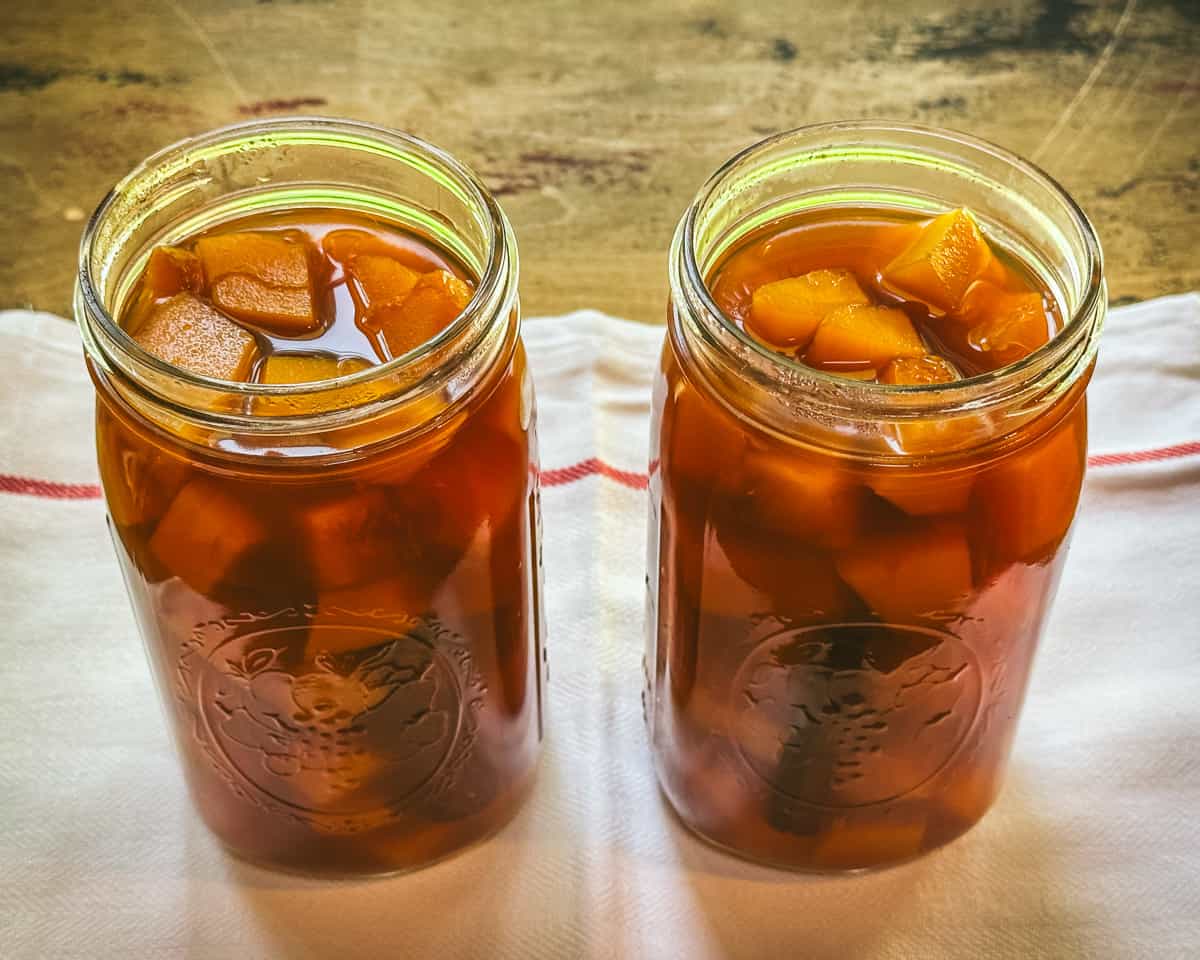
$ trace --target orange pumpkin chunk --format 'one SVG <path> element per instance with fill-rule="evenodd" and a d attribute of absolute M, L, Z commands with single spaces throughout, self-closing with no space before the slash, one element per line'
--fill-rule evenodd
<path fill-rule="evenodd" d="M 332 379 L 365 369 L 371 364 L 355 358 L 340 359 L 323 355 L 303 355 L 275 354 L 268 358 L 260 371 L 259 382 L 267 384 L 284 384 L 315 383 Z"/>
<path fill-rule="evenodd" d="M 395 247 L 370 232 L 351 229 L 340 229 L 326 234 L 322 241 L 322 249 L 328 257 L 347 265 L 356 257 L 365 255 L 391 257 L 396 251 Z"/>
<path fill-rule="evenodd" d="M 1016 362 L 1046 343 L 1051 338 L 1051 326 L 1042 296 L 1038 293 L 1009 293 L 990 283 L 981 282 L 971 285 L 962 304 L 961 315 L 964 322 L 971 325 L 967 337 L 970 347 L 981 355 L 992 369 Z"/>
<path fill-rule="evenodd" d="M 255 232 L 241 232 L 210 237 L 203 237 L 196 242 L 195 251 L 201 261 L 210 284 L 230 274 L 250 275 L 265 284 L 278 287 L 308 287 L 310 281 L 307 249 L 304 245 L 275 234 Z"/>
<path fill-rule="evenodd" d="M 884 368 L 879 377 L 879 383 L 898 385 L 930 385 L 951 382 L 960 378 L 958 372 L 950 361 L 938 355 L 926 355 L 921 357 L 902 357 L 892 361 Z"/>
<path fill-rule="evenodd" d="M 155 247 L 148 261 L 144 278 L 146 289 L 153 298 L 158 299 L 173 296 L 184 291 L 199 295 L 204 289 L 204 273 L 200 260 L 192 253 L 179 247 Z"/>
<path fill-rule="evenodd" d="M 371 232 L 352 229 L 339 229 L 326 234 L 322 241 L 322 248 L 327 256 L 348 267 L 355 258 L 363 256 L 375 256 L 389 258 L 419 273 L 440 269 L 443 263 L 429 251 L 418 247 L 412 247 L 390 242 Z"/>
<path fill-rule="evenodd" d="M 337 359 L 331 356 L 275 354 L 269 357 L 259 371 L 258 382 L 266 384 L 285 384 L 318 383 L 360 371 L 370 366 L 367 362 L 354 358 Z M 351 406 L 371 401 L 384 393 L 384 388 L 372 383 L 338 390 L 286 397 L 255 397 L 252 404 L 254 413 L 273 416 L 308 413 Z"/>
<path fill-rule="evenodd" d="M 150 550 L 167 568 L 201 594 L 206 594 L 226 577 L 250 550 L 267 539 L 266 527 L 253 509 L 217 480 L 201 476 L 191 480 L 181 489 L 162 518 L 149 542 Z"/>
<path fill-rule="evenodd" d="M 165 361 L 190 372 L 217 379 L 240 382 L 249 379 L 256 349 L 256 343 L 253 336 L 207 304 L 188 293 L 181 293 L 155 306 L 134 337 L 146 350 Z"/>
<path fill-rule="evenodd" d="M 874 492 L 912 516 L 923 516 L 961 514 L 967 509 L 973 484 L 973 474 L 969 471 L 924 472 L 905 468 L 893 469 L 882 468 L 869 477 L 868 484 Z M 907 430 L 925 424 L 914 424 L 903 427 Z"/>
<path fill-rule="evenodd" d="M 915 240 L 882 270 L 882 279 L 886 285 L 902 295 L 920 300 L 939 311 L 950 312 L 956 309 L 971 283 L 981 278 L 990 271 L 1002 270 L 974 219 L 966 210 L 956 209 L 938 217 L 924 227 Z"/>
<path fill-rule="evenodd" d="M 749 325 L 751 331 L 772 346 L 803 348 L 808 344 L 824 317 L 835 308 L 852 304 L 866 304 L 870 302 L 852 273 L 846 270 L 820 269 L 798 276 L 764 284 L 753 291 Z"/>
<path fill-rule="evenodd" d="M 898 357 L 921 357 L 927 352 L 924 342 L 906 314 L 898 309 L 867 305 L 850 305 L 835 309 L 822 319 L 803 359 L 810 365 L 835 371 L 841 368 L 880 368 Z"/>
<path fill-rule="evenodd" d="M 243 321 L 282 335 L 294 335 L 306 333 L 318 325 L 311 293 L 307 288 L 278 288 L 270 286 L 250 276 L 231 275 L 212 283 L 212 298 L 215 305 L 225 312 Z"/>
<path fill-rule="evenodd" d="M 296 523 L 314 581 L 321 592 L 372 581 L 380 572 L 393 566 L 408 546 L 403 539 L 402 520 L 384 488 L 351 490 L 343 496 L 329 498 L 297 512 Z"/>
<path fill-rule="evenodd" d="M 276 234 L 253 232 L 241 232 L 199 239 L 194 249 L 203 265 L 215 304 L 233 317 L 285 335 L 295 335 L 315 328 L 319 322 L 313 298 L 307 246 Z"/>
<path fill-rule="evenodd" d="M 445 271 L 435 271 L 422 275 L 401 305 L 390 304 L 370 311 L 363 325 L 374 336 L 377 348 L 385 360 L 403 355 L 430 340 L 451 324 L 467 306 L 473 293 L 469 285 Z"/>
<path fill-rule="evenodd" d="M 924 523 L 903 531 L 865 538 L 837 554 L 835 561 L 839 574 L 885 622 L 902 624 L 956 610 L 972 589 L 972 562 L 966 534 L 961 523 L 945 520 Z"/>
<path fill-rule="evenodd" d="M 924 225 L 919 222 L 911 221 L 881 224 L 870 228 L 864 237 L 864 243 L 871 250 L 873 262 L 884 263 L 891 261 L 914 243 L 924 229 Z"/>
<path fill-rule="evenodd" d="M 879 494 L 914 515 L 961 512 L 965 509 L 971 486 L 971 476 L 959 473 L 928 475 L 909 472 L 884 471 L 871 480 L 870 486 Z M 944 452 L 958 448 L 972 439 L 977 421 L 961 417 L 953 420 L 919 420 L 895 424 L 888 432 L 889 443 L 899 452 L 917 454 Z M 880 374 L 880 383 L 909 386 L 925 386 L 949 383 L 961 378 L 951 361 L 937 355 L 927 355 L 919 358 L 901 358 L 890 363 Z"/>
<path fill-rule="evenodd" d="M 356 281 L 364 309 L 369 310 L 388 305 L 402 304 L 419 281 L 421 274 L 390 257 L 374 255 L 360 255 L 352 258 L 348 266 L 349 271 Z"/>
<path fill-rule="evenodd" d="M 1073 519 L 1083 477 L 1086 454 L 1084 439 L 1074 422 L 1068 422 L 1030 448 L 1016 452 L 983 473 L 977 482 L 976 497 L 986 534 L 984 538 L 992 564 L 998 566 L 1014 561 L 1036 562 L 1047 558 L 1065 536 Z"/>
<path fill-rule="evenodd" d="M 772 530 L 825 546 L 845 544 L 854 538 L 862 522 L 864 491 L 848 481 L 842 473 L 821 458 L 782 454 L 778 450 L 748 453 L 741 486 L 749 496 L 763 525 Z"/>
<path fill-rule="evenodd" d="M 951 471 L 933 473 L 908 469 L 885 469 L 874 472 L 868 484 L 879 495 L 913 516 L 962 513 L 967 507 L 973 479 L 971 472 Z M 884 368 L 879 379 L 881 383 L 900 385 L 930 385 L 952 382 L 959 379 L 958 370 L 942 356 L 928 355 L 923 357 L 897 359 Z M 894 445 L 900 452 L 925 453 L 950 449 L 955 445 L 952 440 L 961 427 L 959 421 L 946 422 L 929 420 L 896 424 L 893 429 Z"/>
<path fill-rule="evenodd" d="M 706 542 L 697 599 L 702 608 L 710 614 L 744 618 L 759 613 L 779 612 L 796 623 L 838 619 L 849 616 L 855 597 L 837 575 L 830 554 L 820 549 L 807 550 L 791 541 L 765 542 L 750 534 L 728 525 Z"/>

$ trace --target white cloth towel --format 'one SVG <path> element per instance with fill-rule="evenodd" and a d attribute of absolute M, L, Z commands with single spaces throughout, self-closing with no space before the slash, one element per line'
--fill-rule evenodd
<path fill-rule="evenodd" d="M 862 877 L 805 878 L 748 865 L 706 847 L 677 824 L 656 789 L 640 711 L 648 390 L 663 333 L 585 311 L 524 326 L 540 404 L 550 672 L 545 752 L 534 796 L 515 821 L 492 840 L 429 870 L 385 880 L 321 882 L 265 872 L 224 856 L 192 812 L 163 723 L 104 526 L 91 442 L 91 394 L 73 327 L 54 317 L 16 312 L 0 314 L 0 774 L 0 956 L 9 960 L 303 958 L 774 958 L 935 960 L 939 958 L 1194 958 L 1200 953 L 1200 298 L 1187 294 L 1112 311 L 1090 395 L 1092 462 L 1065 577 L 1034 675 L 1005 791 L 984 822 L 950 847 L 907 866 Z"/>

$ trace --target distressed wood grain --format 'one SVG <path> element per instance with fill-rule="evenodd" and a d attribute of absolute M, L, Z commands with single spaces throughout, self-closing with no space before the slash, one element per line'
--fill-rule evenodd
<path fill-rule="evenodd" d="M 403 128 L 445 146 L 478 170 L 500 196 L 516 227 L 523 260 L 523 297 L 527 314 L 544 314 L 589 306 L 647 322 L 661 321 L 665 294 L 665 253 L 676 219 L 698 185 L 726 156 L 764 135 L 808 122 L 861 116 L 915 120 L 968 130 L 1034 158 L 1069 188 L 1097 223 L 1107 254 L 1111 294 L 1119 302 L 1200 287 L 1197 223 L 1200 199 L 1200 32 L 1194 0 L 1097 2 L 925 0 L 897 6 L 850 0 L 836 4 L 676 2 L 415 3 L 362 0 L 116 0 L 101 4 L 41 0 L 7 6 L 0 46 L 0 306 L 30 305 L 66 314 L 83 218 L 111 184 L 147 153 L 187 134 L 246 117 L 301 112 L 345 115 Z"/>

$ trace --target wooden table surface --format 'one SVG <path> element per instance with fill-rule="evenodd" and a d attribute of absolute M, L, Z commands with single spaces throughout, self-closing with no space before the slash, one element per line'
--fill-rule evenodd
<path fill-rule="evenodd" d="M 1115 303 L 1200 288 L 1200 4 L 1195 0 L 1047 1 L 919 0 L 906 6 L 855 0 L 807 5 L 788 0 L 752 3 L 678 2 L 411 3 L 382 0 L 5 0 L 0 50 L 0 307 L 28 305 L 67 314 L 81 223 L 110 185 L 150 151 L 186 135 L 247 117 L 300 112 L 350 116 L 409 130 L 449 149 L 476 169 L 499 195 L 515 226 L 523 261 L 522 297 L 529 316 L 588 306 L 651 323 L 663 317 L 666 248 L 678 216 L 702 180 L 731 153 L 767 134 L 809 122 L 862 116 L 912 120 L 969 130 L 1033 158 L 1063 182 L 1097 223 L 1107 256 L 1110 291 Z"/>

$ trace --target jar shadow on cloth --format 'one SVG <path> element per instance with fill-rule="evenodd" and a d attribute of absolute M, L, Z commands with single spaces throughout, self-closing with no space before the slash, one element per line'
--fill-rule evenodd
<path fill-rule="evenodd" d="M 568 918 L 579 914 L 584 891 L 563 892 L 563 879 L 546 876 L 547 846 L 561 846 L 570 840 L 547 836 L 551 831 L 569 832 L 569 823 L 546 823 L 552 816 L 553 769 L 543 763 L 533 792 L 513 819 L 492 836 L 433 865 L 404 874 L 371 878 L 321 879 L 270 871 L 225 855 L 217 868 L 224 876 L 208 880 L 224 887 L 226 917 L 241 915 L 234 927 L 220 926 L 204 916 L 202 904 L 213 898 L 213 892 L 195 888 L 196 907 L 189 911 L 188 956 L 225 956 L 232 935 L 237 955 L 251 952 L 285 960 L 337 957 L 341 960 L 376 960 L 384 956 L 465 958 L 507 943 L 531 936 L 550 944 L 570 932 Z M 564 941 L 561 955 L 568 956 L 573 952 Z"/>
<path fill-rule="evenodd" d="M 698 913 L 702 913 L 715 955 L 736 960 L 800 954 L 808 960 L 842 960 L 853 957 L 918 956 L 940 945 L 968 955 L 1021 958 L 1048 956 L 1068 960 L 1103 954 L 1102 928 L 1108 918 L 1090 916 L 1068 897 L 1076 879 L 1066 850 L 1057 847 L 1049 822 L 1036 813 L 1036 803 L 1050 801 L 1015 769 L 995 806 L 978 826 L 944 848 L 905 864 L 853 876 L 794 873 L 740 861 L 692 835 L 661 798 Z"/>

